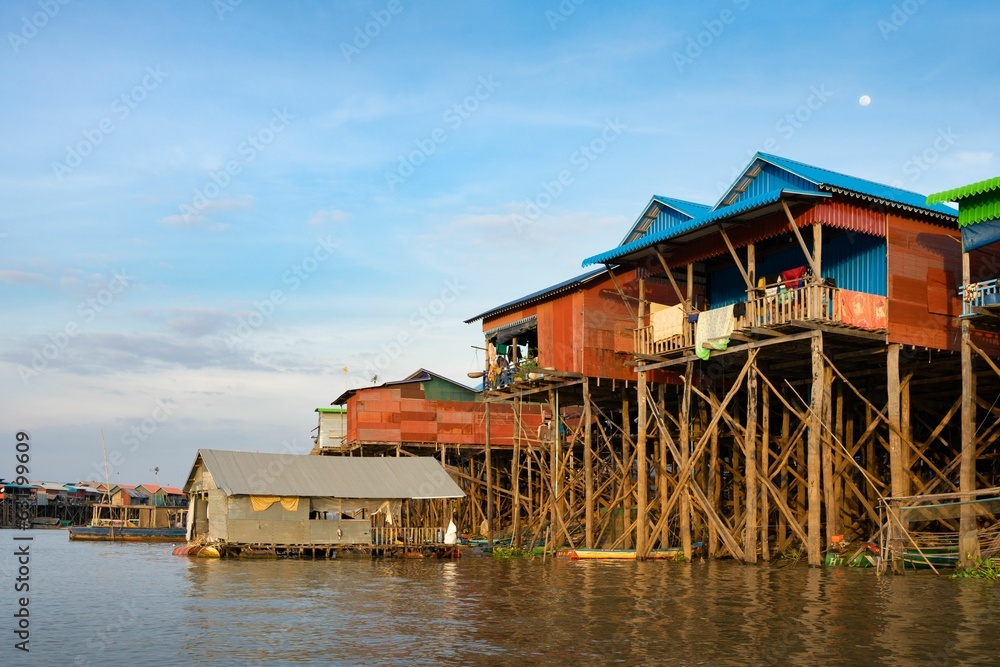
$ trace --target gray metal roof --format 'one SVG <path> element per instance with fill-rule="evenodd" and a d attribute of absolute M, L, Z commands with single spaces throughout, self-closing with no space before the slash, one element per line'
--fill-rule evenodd
<path fill-rule="evenodd" d="M 347 457 L 257 453 L 221 450 L 201 449 L 185 489 L 186 493 L 199 461 L 204 462 L 216 485 L 228 495 L 266 495 L 371 499 L 460 498 L 465 495 L 436 459 L 429 457 Z"/>

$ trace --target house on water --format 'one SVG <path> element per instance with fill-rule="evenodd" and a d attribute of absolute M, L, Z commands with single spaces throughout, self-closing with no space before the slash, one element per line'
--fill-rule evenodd
<path fill-rule="evenodd" d="M 311 555 L 328 557 L 343 548 L 387 550 L 440 543 L 451 516 L 446 512 L 427 513 L 425 505 L 431 502 L 445 503 L 465 495 L 435 458 L 422 457 L 363 457 L 290 455 L 202 449 L 197 456 L 183 490 L 189 497 L 188 541 L 215 545 L 224 556 L 265 552 L 274 555 Z M 430 516 L 437 518 L 436 524 L 427 523 Z"/>
<path fill-rule="evenodd" d="M 765 153 L 757 153 L 717 203 L 686 220 L 672 219 L 634 231 L 620 245 L 583 260 L 583 264 L 636 270 L 640 284 L 633 312 L 634 350 L 632 365 L 638 387 L 635 445 L 639 483 L 635 495 L 635 541 L 640 552 L 678 540 L 688 555 L 693 539 L 707 541 L 709 553 L 754 562 L 803 544 L 810 564 L 821 564 L 824 550 L 846 540 L 866 540 L 878 526 L 880 498 L 958 492 L 962 457 L 979 456 L 987 485 L 997 478 L 989 462 L 996 454 L 991 435 L 964 447 L 959 413 L 963 399 L 960 367 L 962 255 L 955 210 L 916 193 Z M 998 421 L 993 411 L 1000 385 L 991 369 L 978 374 L 977 402 L 989 435 Z M 996 334 L 983 327 L 970 331 L 970 340 L 990 358 L 999 351 Z M 685 378 L 678 394 L 649 375 L 667 369 Z M 670 301 L 659 301 L 650 285 L 670 285 Z M 984 251 L 972 261 L 990 264 L 996 260 Z"/>

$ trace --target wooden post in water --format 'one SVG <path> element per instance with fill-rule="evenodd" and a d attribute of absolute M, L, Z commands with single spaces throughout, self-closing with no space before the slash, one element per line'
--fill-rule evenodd
<path fill-rule="evenodd" d="M 519 540 L 521 507 L 520 484 L 520 458 L 522 423 L 522 410 L 521 399 L 518 395 L 514 400 L 513 406 L 515 431 L 514 438 L 514 446 L 511 464 L 512 510 L 512 531 L 511 548 L 515 547 L 520 544 Z"/>
<path fill-rule="evenodd" d="M 680 470 L 687 470 L 690 460 L 691 449 L 690 428 L 691 406 L 691 384 L 693 377 L 693 362 L 687 362 L 685 366 L 684 385 L 680 419 Z M 686 485 L 682 490 L 679 504 L 680 508 L 679 528 L 682 548 L 685 560 L 689 563 L 692 557 L 691 517 L 691 510 L 690 491 Z M 713 431 L 717 432 L 717 426 L 713 426 Z M 678 483 L 684 483 L 680 479 Z"/>
<path fill-rule="evenodd" d="M 485 405 L 485 465 L 486 487 L 486 507 L 487 537 L 488 544 L 492 549 L 493 543 L 493 499 L 492 476 L 491 440 L 490 429 L 490 408 L 491 404 L 488 401 Z"/>
<path fill-rule="evenodd" d="M 962 386 L 961 417 L 960 492 L 968 494 L 976 490 L 976 398 L 977 392 L 975 376 L 973 372 L 970 323 L 968 319 L 962 319 L 961 324 L 961 382 Z M 979 546 L 975 512 L 972 504 L 962 505 L 960 516 L 959 555 L 959 567 L 972 567 L 979 556 Z M 970 261 L 968 252 L 963 252 L 963 285 L 969 285 L 971 281 Z M 962 496 L 963 501 L 971 500 L 973 496 Z"/>
<path fill-rule="evenodd" d="M 769 399 L 770 391 L 765 386 L 762 391 L 761 440 L 761 472 L 765 477 L 765 481 L 770 481 L 769 471 L 770 419 Z M 766 562 L 770 560 L 769 541 L 769 503 L 767 485 L 762 485 L 760 491 L 760 528 L 761 554 L 762 560 Z"/>
<path fill-rule="evenodd" d="M 757 367 L 756 360 L 752 360 L 747 377 L 747 419 L 745 431 L 745 478 L 746 500 L 746 514 L 744 538 L 744 560 L 748 563 L 757 563 L 757 533 L 758 529 L 757 512 L 758 489 L 757 484 L 757 467 L 758 463 L 756 450 L 757 410 Z"/>
<path fill-rule="evenodd" d="M 594 548 L 594 478 L 591 422 L 592 418 L 589 382 L 589 378 L 585 378 L 582 385 L 584 407 L 583 411 L 584 435 L 584 449 L 583 453 L 585 488 L 584 500 L 585 504 L 585 544 L 587 549 Z"/>
<path fill-rule="evenodd" d="M 638 417 L 636 451 L 637 462 L 636 537 L 636 559 L 644 559 L 646 554 L 648 485 L 647 462 L 647 408 L 648 393 L 646 371 L 640 370 L 638 374 L 637 399 L 637 413 Z M 639 300 L 636 325 L 638 329 L 644 326 L 645 316 L 645 279 L 639 279 Z"/>
<path fill-rule="evenodd" d="M 821 539 L 821 420 L 824 390 L 823 385 L 824 376 L 823 347 L 822 332 L 815 332 L 811 339 L 812 381 L 810 404 L 812 409 L 808 413 L 809 425 L 807 449 L 807 489 L 807 507 L 808 517 L 807 540 L 808 563 L 813 566 L 822 566 Z"/>

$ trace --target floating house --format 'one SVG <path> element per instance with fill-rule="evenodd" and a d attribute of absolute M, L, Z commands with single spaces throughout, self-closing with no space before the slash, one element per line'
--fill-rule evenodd
<path fill-rule="evenodd" d="M 441 542 L 450 516 L 440 508 L 429 525 L 425 504 L 460 499 L 465 495 L 436 459 L 423 457 L 377 457 L 307 456 L 200 449 L 183 491 L 189 496 L 188 541 L 215 545 L 223 555 L 255 554 L 264 551 L 272 555 L 309 553 L 329 556 L 339 548 L 385 548 Z"/>

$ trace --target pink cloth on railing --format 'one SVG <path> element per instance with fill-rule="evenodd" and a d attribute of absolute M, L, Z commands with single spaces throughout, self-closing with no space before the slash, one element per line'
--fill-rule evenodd
<path fill-rule="evenodd" d="M 887 297 L 840 289 L 836 291 L 836 312 L 839 313 L 840 321 L 844 324 L 866 330 L 883 330 L 888 328 L 887 319 Z"/>

